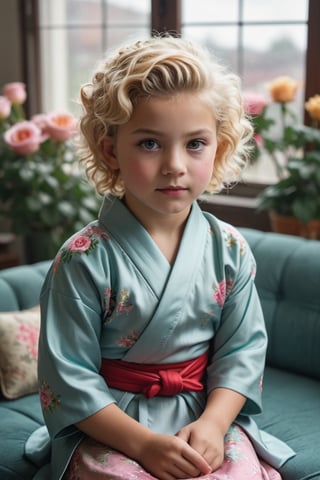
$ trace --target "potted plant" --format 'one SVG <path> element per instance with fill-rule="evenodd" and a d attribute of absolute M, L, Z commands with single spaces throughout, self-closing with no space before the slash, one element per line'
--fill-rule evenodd
<path fill-rule="evenodd" d="M 35 261 L 44 258 L 51 258 L 60 244 L 79 228 L 97 216 L 99 205 L 98 199 L 93 189 L 83 177 L 77 166 L 76 152 L 72 140 L 76 126 L 76 119 L 69 112 L 57 112 L 37 115 L 26 121 L 22 105 L 26 98 L 25 84 L 14 82 L 5 85 L 0 101 L 0 215 L 8 220 L 13 233 L 23 236 L 27 246 L 28 261 Z"/>
<path fill-rule="evenodd" d="M 320 132 L 318 128 L 318 122 L 320 118 L 320 95 L 315 95 L 306 102 L 305 107 L 312 120 L 312 127 L 297 123 L 289 104 L 293 100 L 299 84 L 289 77 L 279 77 L 269 84 L 269 90 L 273 101 L 280 110 L 280 135 L 276 138 L 270 138 L 270 129 L 276 121 L 268 116 L 269 112 L 270 102 L 266 101 L 260 112 L 253 116 L 247 106 L 247 111 L 251 113 L 258 140 L 255 147 L 257 156 L 263 153 L 270 155 L 275 165 L 279 181 L 267 187 L 258 197 L 259 210 L 267 210 L 270 214 L 271 226 L 275 231 L 313 238 L 320 238 Z"/>

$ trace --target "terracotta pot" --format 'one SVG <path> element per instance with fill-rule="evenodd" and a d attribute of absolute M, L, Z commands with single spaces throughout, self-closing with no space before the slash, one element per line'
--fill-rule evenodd
<path fill-rule="evenodd" d="M 298 236 L 307 237 L 307 226 L 302 222 L 296 218 L 292 216 L 285 216 L 277 214 L 278 213 L 270 212 L 270 220 L 272 229 L 274 232 L 292 235 Z"/>
<path fill-rule="evenodd" d="M 320 219 L 315 219 L 310 221 L 309 222 L 307 225 L 308 231 L 308 238 L 318 240 L 320 240 Z"/>
<path fill-rule="evenodd" d="M 306 224 L 296 218 L 292 216 L 285 216 L 270 212 L 270 220 L 272 229 L 274 232 L 303 237 L 311 239 L 320 240 L 320 219 L 315 219 L 310 221 Z"/>

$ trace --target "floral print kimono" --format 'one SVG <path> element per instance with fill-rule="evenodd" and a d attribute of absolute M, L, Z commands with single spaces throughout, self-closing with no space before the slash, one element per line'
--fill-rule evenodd
<path fill-rule="evenodd" d="M 295 453 L 282 442 L 259 429 L 251 416 L 261 411 L 261 391 L 267 341 L 263 316 L 254 282 L 255 262 L 247 243 L 237 230 L 208 213 L 202 212 L 197 203 L 193 204 L 174 265 L 170 265 L 145 229 L 117 197 L 106 196 L 97 221 L 90 224 L 66 242 L 58 253 L 44 284 L 41 297 L 42 320 L 39 348 L 39 378 L 40 394 L 46 426 L 33 433 L 26 446 L 27 455 L 42 467 L 35 479 L 69 479 L 154 479 L 133 461 L 87 438 L 73 425 L 114 402 L 129 415 L 156 432 L 174 434 L 187 424 L 198 418 L 205 406 L 207 392 L 219 387 L 235 390 L 248 399 L 225 439 L 226 458 L 221 471 L 202 478 L 214 479 L 249 478 L 281 478 L 268 464 L 278 468 Z M 100 373 L 102 359 L 116 359 L 143 364 L 162 364 L 187 361 L 205 353 L 209 353 L 203 390 L 182 392 L 176 395 L 147 398 L 141 393 L 126 392 L 109 386 Z M 239 473 L 245 464 L 251 473 L 259 470 L 259 476 L 232 476 L 229 469 L 237 466 Z M 86 473 L 81 477 L 81 470 L 87 468 Z"/>

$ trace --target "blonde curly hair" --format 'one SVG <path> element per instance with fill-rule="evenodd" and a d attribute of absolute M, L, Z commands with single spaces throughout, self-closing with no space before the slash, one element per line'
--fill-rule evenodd
<path fill-rule="evenodd" d="M 129 120 L 136 105 L 142 98 L 153 96 L 165 96 L 188 92 L 205 95 L 217 124 L 217 140 L 218 146 L 215 159 L 213 175 L 207 188 L 207 192 L 216 192 L 238 180 L 241 172 L 247 162 L 250 149 L 247 143 L 252 135 L 252 127 L 244 113 L 239 77 L 227 71 L 225 67 L 215 60 L 209 52 L 185 39 L 169 36 L 157 36 L 122 48 L 98 66 L 91 83 L 83 85 L 80 92 L 83 114 L 80 120 L 79 155 L 80 161 L 84 166 L 88 179 L 94 183 L 98 193 L 103 194 L 108 192 L 121 197 L 125 190 L 120 173 L 109 168 L 104 158 L 102 145 L 106 136 L 114 136 L 118 125 L 124 124 Z"/>

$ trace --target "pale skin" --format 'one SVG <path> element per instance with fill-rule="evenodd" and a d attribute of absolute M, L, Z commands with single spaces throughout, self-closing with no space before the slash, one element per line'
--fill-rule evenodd
<path fill-rule="evenodd" d="M 147 230 L 162 253 L 172 265 L 175 261 L 184 227 L 193 201 L 205 190 L 212 176 L 217 145 L 216 124 L 214 116 L 203 96 L 190 93 L 181 93 L 170 97 L 154 97 L 141 101 L 136 107 L 130 119 L 126 124 L 119 126 L 115 137 L 106 139 L 103 148 L 106 161 L 112 169 L 120 170 L 126 189 L 124 200 L 127 206 Z M 113 403 L 77 424 L 78 428 L 91 437 L 139 462 L 144 468 L 160 480 L 172 480 L 194 478 L 214 471 L 221 466 L 224 456 L 224 437 L 233 421 L 245 403 L 246 398 L 232 390 L 218 388 L 209 393 L 204 412 L 197 420 L 184 427 L 175 435 L 157 434 L 130 417 Z"/>

